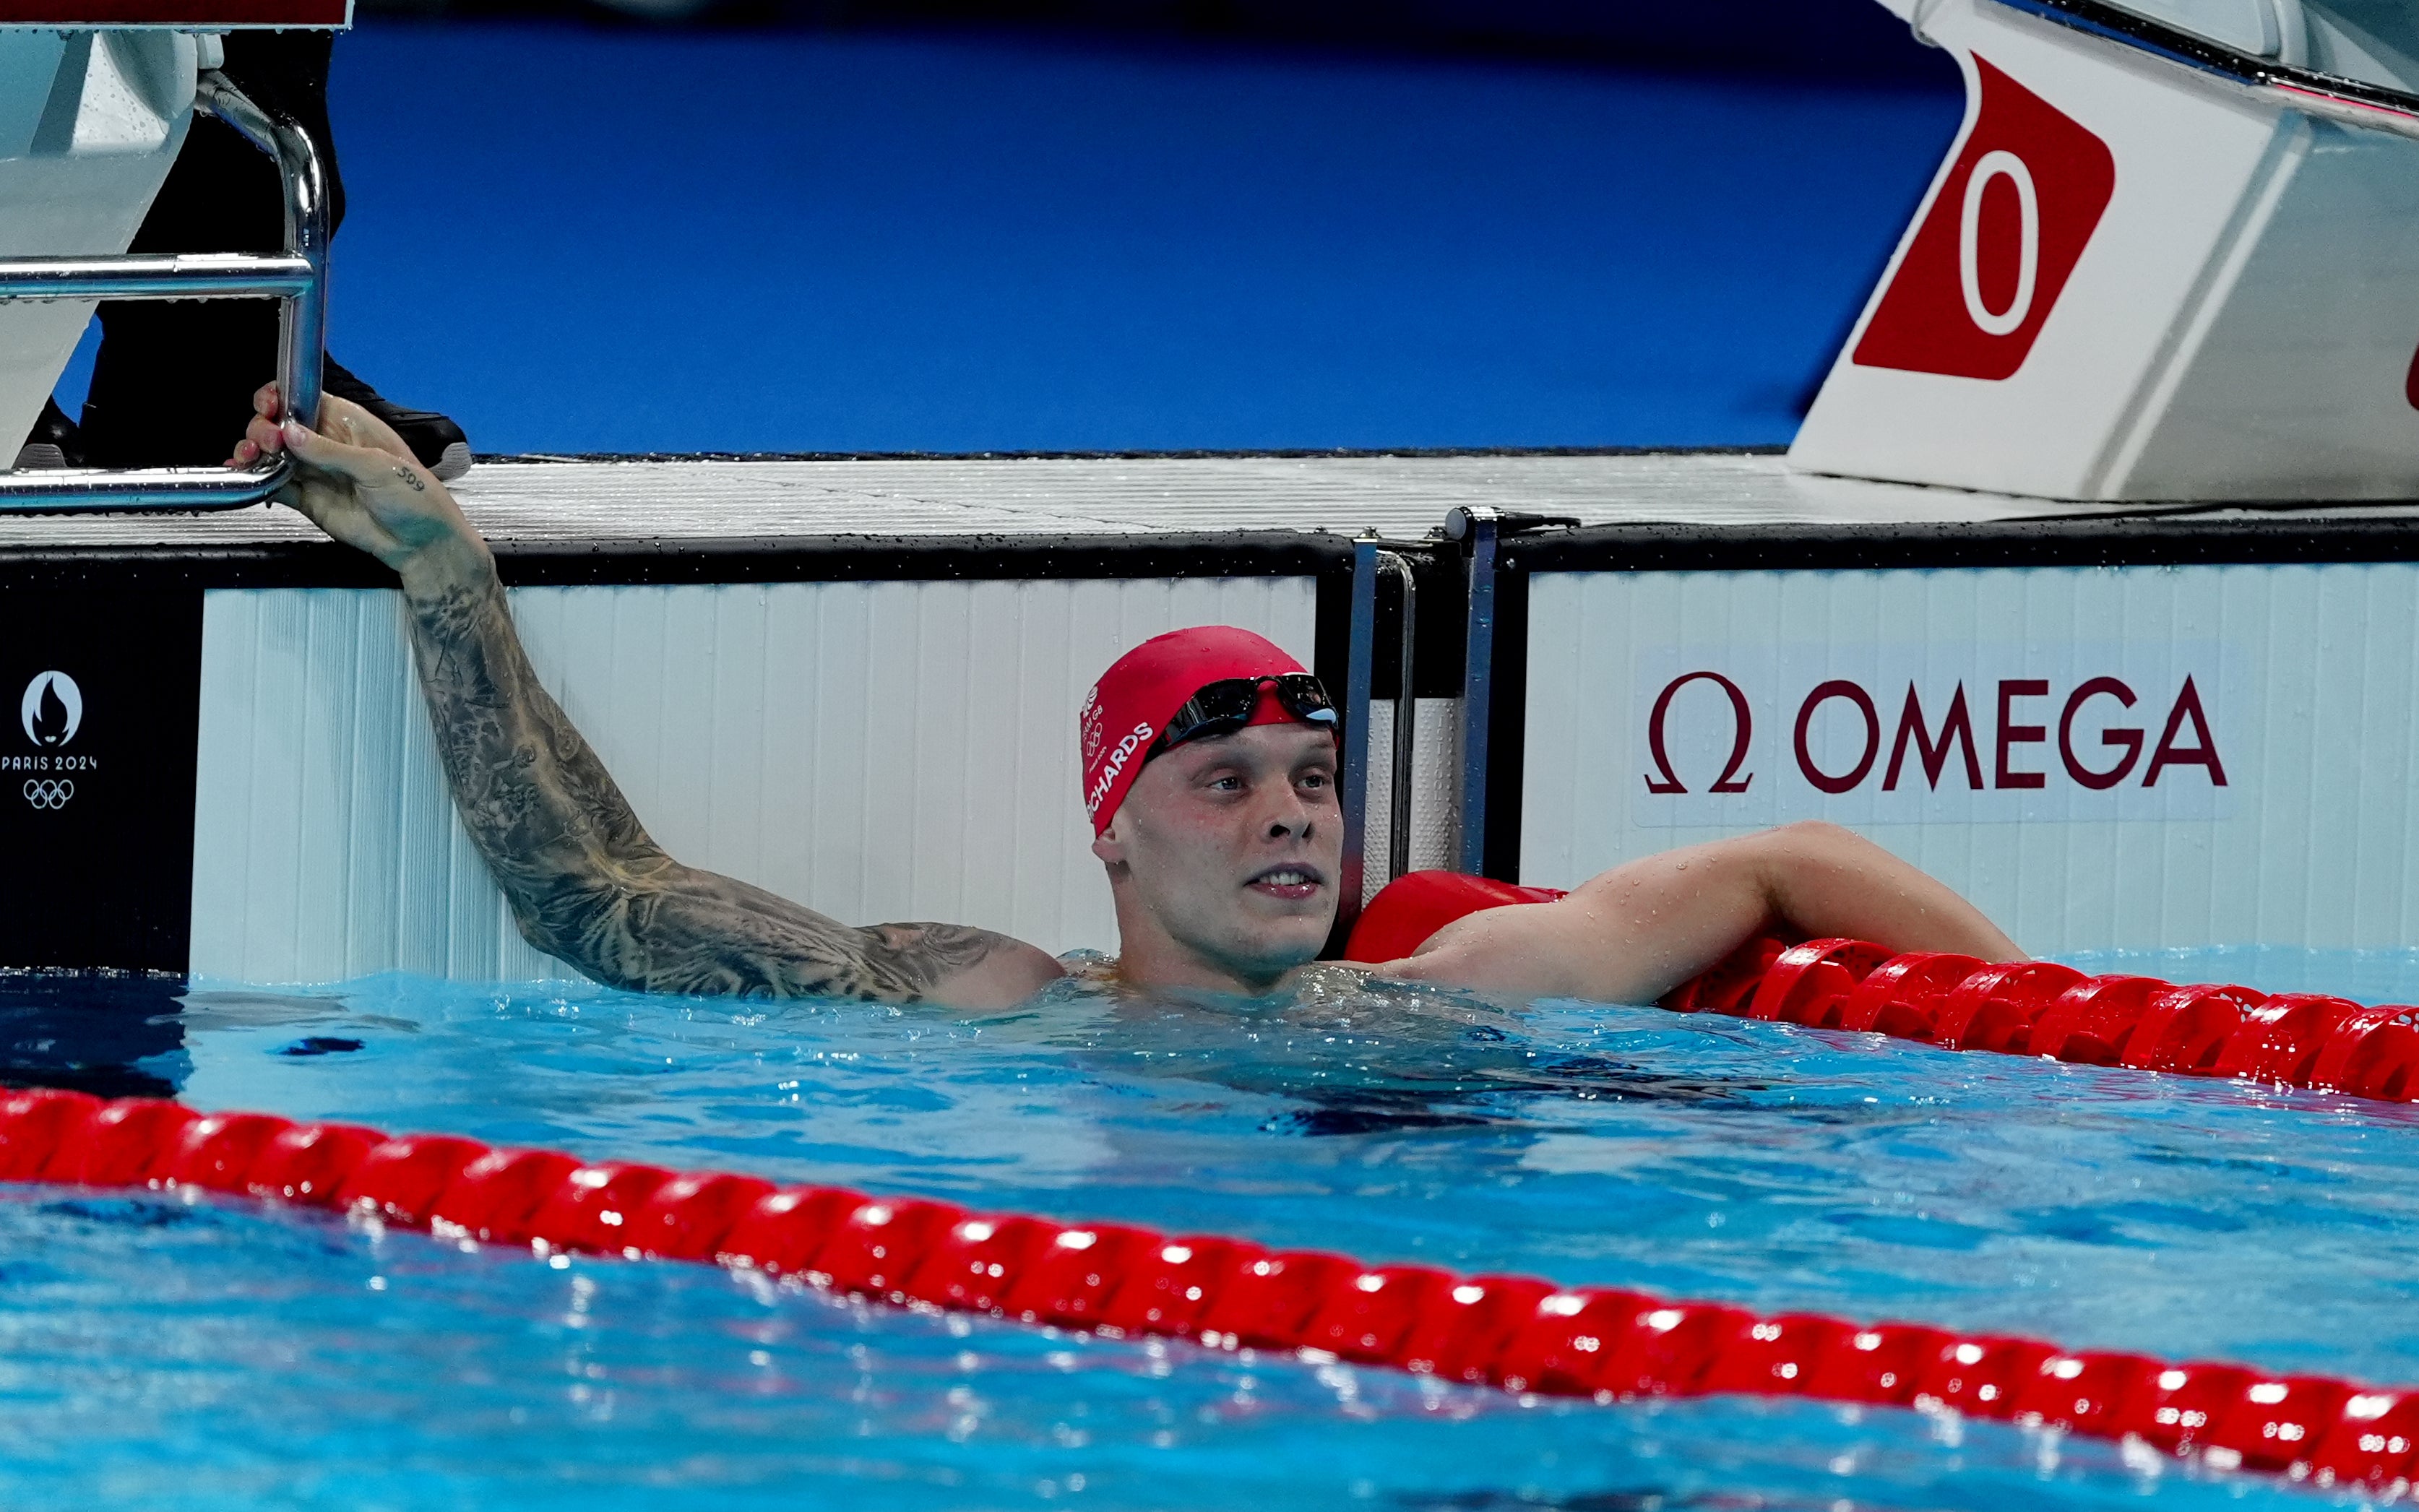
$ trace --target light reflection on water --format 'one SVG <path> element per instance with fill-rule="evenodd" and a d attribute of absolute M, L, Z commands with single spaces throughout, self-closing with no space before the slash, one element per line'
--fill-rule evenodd
<path fill-rule="evenodd" d="M 690 1003 L 580 988 L 475 989 L 389 976 L 309 993 L 219 987 L 129 1011 L 80 1076 L 153 1076 L 204 1107 L 244 1106 L 1096 1218 L 1736 1302 L 2029 1332 L 2076 1344 L 2410 1381 L 2419 1371 L 2419 1199 L 2407 1177 L 2419 1111 L 1638 1010 L 1555 1003 L 1512 1012 L 1443 995 L 1315 990 L 1280 1004 L 1122 1002 L 1071 991 L 985 1023 L 849 1006 Z M 2117 1448 L 1901 1413 L 1732 1400 L 1614 1409 L 1518 1401 L 1381 1373 L 1115 1342 L 840 1304 L 686 1266 L 537 1261 L 255 1208 L 26 1190 L 0 1199 L 0 1505 L 702 1505 L 1528 1506 L 1974 1506 L 2313 1500 L 2266 1481 L 2126 1464 Z M 2077 960 L 2081 966 L 2407 999 L 2419 995 L 2419 955 L 2263 951 Z"/>

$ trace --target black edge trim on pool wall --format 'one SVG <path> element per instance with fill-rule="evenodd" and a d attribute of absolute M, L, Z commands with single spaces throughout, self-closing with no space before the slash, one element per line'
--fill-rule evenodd
<path fill-rule="evenodd" d="M 1499 571 L 1541 572 L 1739 570 L 1865 570 L 1900 568 L 2225 564 L 2419 560 L 2419 517 L 2367 517 L 2281 516 L 2213 519 L 2142 517 L 1981 522 L 1747 526 L 1630 525 L 1590 527 L 1508 538 L 1500 549 Z"/>
<path fill-rule="evenodd" d="M 775 538 L 703 540 L 612 539 L 575 543 L 492 543 L 501 577 L 513 587 L 811 581 L 1312 576 L 1349 565 L 1351 548 L 1344 537 L 1314 532 L 1241 532 L 1142 535 Z M 393 587 L 394 577 L 362 552 L 328 541 L 223 547 L 81 547 L 0 548 L 0 586 L 114 584 L 214 588 Z"/>

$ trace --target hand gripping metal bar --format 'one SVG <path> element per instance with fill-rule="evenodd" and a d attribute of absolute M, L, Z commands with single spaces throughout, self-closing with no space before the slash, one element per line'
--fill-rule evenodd
<path fill-rule="evenodd" d="M 288 413 L 316 421 L 320 399 L 328 273 L 329 213 L 323 167 L 309 138 L 293 121 L 263 111 L 215 69 L 197 80 L 195 108 L 219 118 L 278 164 L 283 186 L 285 250 L 282 255 L 219 254 L 0 259 L 0 301 L 49 301 L 66 299 L 173 300 L 276 297 L 282 301 L 278 378 Z M 270 498 L 286 482 L 291 463 L 281 456 L 255 469 L 186 468 L 47 470 L 0 472 L 0 514 L 208 509 L 245 506 Z"/>

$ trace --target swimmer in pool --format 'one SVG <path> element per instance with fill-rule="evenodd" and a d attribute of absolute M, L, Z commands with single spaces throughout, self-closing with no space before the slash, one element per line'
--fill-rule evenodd
<path fill-rule="evenodd" d="M 1040 949 L 986 930 L 924 921 L 852 927 L 746 883 L 682 864 L 653 842 L 611 778 L 526 661 L 490 552 L 446 490 L 391 429 L 356 405 L 327 397 L 318 432 L 281 420 L 275 386 L 262 389 L 236 465 L 285 450 L 298 466 L 281 498 L 334 538 L 372 554 L 400 575 L 419 676 L 460 815 L 531 944 L 616 987 L 679 994 L 823 996 L 985 1010 L 1010 1008 L 1067 973 Z M 1240 629 L 1205 627 L 1155 638 L 1109 668 L 1083 709 L 1085 795 L 1120 927 L 1117 977 L 1134 986 L 1262 995 L 1278 990 L 1319 955 L 1335 918 L 1343 837 L 1336 788 L 1337 718 L 1318 684 L 1275 646 Z M 2003 961 L 2023 955 L 1978 909 L 1938 881 L 1837 825 L 1800 823 L 1755 835 L 1677 849 L 1612 868 L 1557 902 L 1478 912 L 1444 926 L 1410 958 L 1369 964 L 1383 976 L 1512 995 L 1649 1003 L 1773 928 Z"/>

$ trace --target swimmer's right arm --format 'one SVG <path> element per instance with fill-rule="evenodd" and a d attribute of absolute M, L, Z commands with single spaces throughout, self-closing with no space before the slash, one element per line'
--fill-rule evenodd
<path fill-rule="evenodd" d="M 528 665 L 489 550 L 446 490 L 379 420 L 338 397 L 324 400 L 320 433 L 281 419 L 274 385 L 261 391 L 237 465 L 283 450 L 297 461 L 295 479 L 279 497 L 336 539 L 369 552 L 399 574 L 421 681 L 458 810 L 531 943 L 604 981 L 632 990 L 763 996 L 829 996 L 977 1009 L 1013 1007 L 1062 971 L 1044 951 L 989 931 L 930 922 L 851 928 L 754 886 L 679 863 L 651 840 L 605 767 Z"/>
<path fill-rule="evenodd" d="M 1569 996 L 1605 1002 L 1652 1003 L 1757 936 L 1780 930 L 1802 938 L 1842 936 L 1874 941 L 1893 951 L 1934 950 L 1969 954 L 1990 961 L 2021 961 L 2026 955 L 1979 909 L 1943 883 L 1848 830 L 1828 824 L 1803 822 L 1755 834 L 1679 848 L 1616 866 L 1551 903 L 1486 909 L 1445 925 L 1414 956 L 1382 966 L 1386 975 L 1532 996 Z"/>

